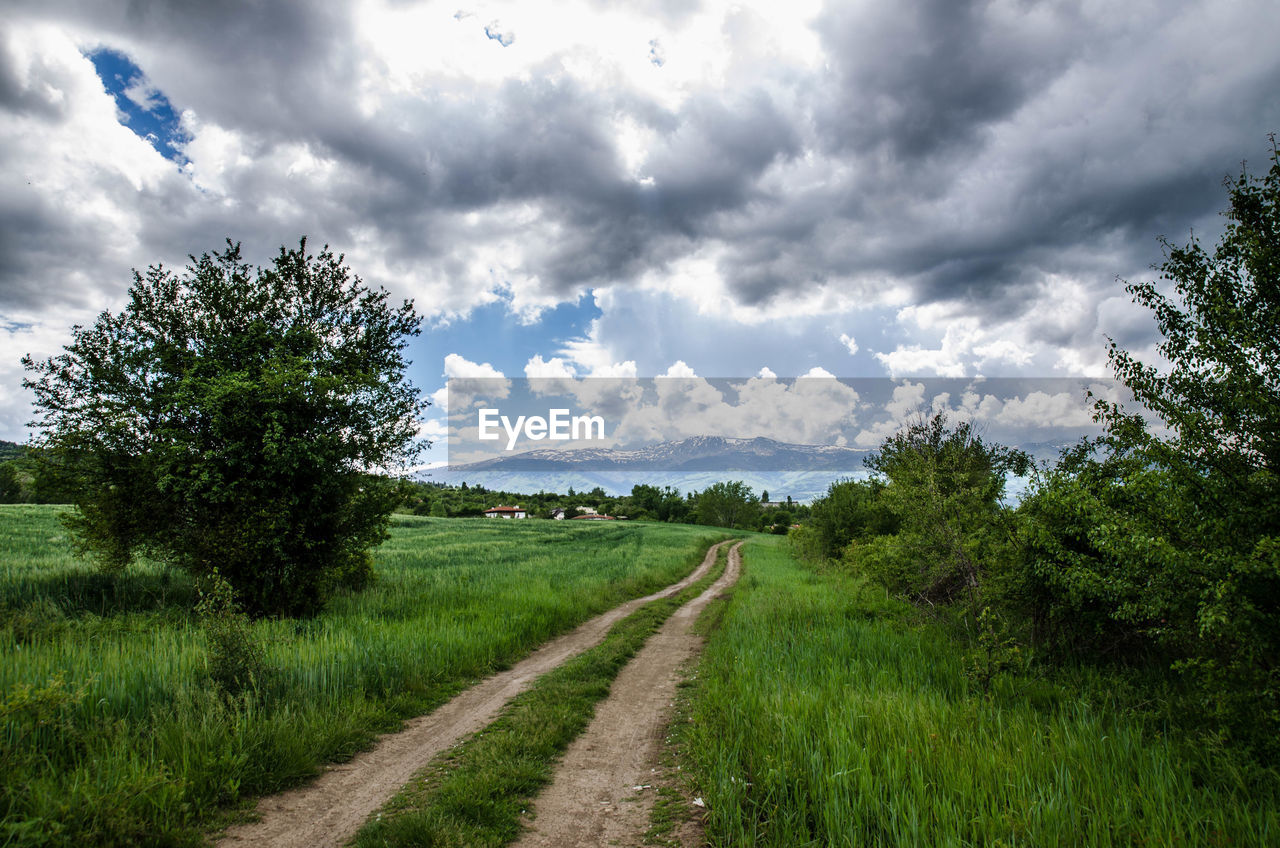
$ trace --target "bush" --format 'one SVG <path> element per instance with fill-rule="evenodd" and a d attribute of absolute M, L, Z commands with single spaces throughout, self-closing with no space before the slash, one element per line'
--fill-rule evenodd
<path fill-rule="evenodd" d="M 264 680 L 266 669 L 264 649 L 254 635 L 248 617 L 238 608 L 232 586 L 215 571 L 206 580 L 197 605 L 197 612 L 204 627 L 208 676 L 217 689 L 227 696 L 234 697 L 258 687 Z"/>

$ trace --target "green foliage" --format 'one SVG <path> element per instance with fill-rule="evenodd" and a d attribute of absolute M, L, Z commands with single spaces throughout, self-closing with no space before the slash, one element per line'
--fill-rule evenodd
<path fill-rule="evenodd" d="M 1024 664 L 1024 658 L 1017 640 L 1007 635 L 1006 624 L 987 605 L 979 614 L 976 621 L 978 632 L 976 649 L 970 651 L 965 671 L 967 677 L 978 689 L 990 697 L 994 680 L 1007 672 L 1021 670 Z"/>
<path fill-rule="evenodd" d="M 9 612 L 6 618 L 8 627 L 15 641 L 21 644 L 31 644 L 42 638 L 47 638 L 55 636 L 66 627 L 66 617 L 59 605 L 49 597 L 39 597 L 31 600 L 23 606 Z"/>
<path fill-rule="evenodd" d="M 1174 292 L 1165 295 L 1152 280 L 1126 285 L 1135 302 L 1151 309 L 1164 339 L 1158 349 L 1171 365 L 1165 370 L 1143 363 L 1111 342 L 1110 358 L 1117 377 L 1131 390 L 1137 402 L 1156 414 L 1173 433 L 1165 440 L 1145 432 L 1140 416 L 1126 414 L 1118 405 L 1102 403 L 1098 407 L 1112 434 L 1179 470 L 1193 485 L 1267 496 L 1274 503 L 1280 458 L 1280 154 L 1272 136 L 1271 169 L 1261 179 L 1244 172 L 1228 185 L 1230 198 L 1224 234 L 1212 255 L 1194 238 L 1181 248 L 1162 239 L 1167 259 L 1158 267 L 1160 278 L 1172 284 Z"/>
<path fill-rule="evenodd" d="M 22 487 L 15 462 L 0 462 L 0 503 L 17 503 L 22 502 Z"/>
<path fill-rule="evenodd" d="M 1169 474 L 1131 453 L 1094 456 L 1085 445 L 1066 454 L 1056 467 L 1039 475 L 1019 511 L 1024 567 L 1009 581 L 1004 601 L 1024 612 L 1033 624 L 1033 640 L 1053 658 L 1080 656 L 1143 662 L 1163 644 L 1170 648 L 1194 626 L 1196 598 L 1203 586 L 1196 587 L 1198 566 L 1189 558 L 1197 529 L 1182 509 L 1187 504 L 1169 496 L 1174 483 Z"/>
<path fill-rule="evenodd" d="M 71 503 L 75 496 L 75 480 L 59 473 L 60 469 L 55 463 L 47 461 L 42 451 L 23 445 L 0 441 L 0 503 Z"/>
<path fill-rule="evenodd" d="M 41 685 L 22 683 L 7 692 L 0 702 L 0 745 L 0 763 L 7 767 L 12 766 L 14 758 L 30 753 L 26 748 L 35 740 L 31 738 L 47 728 L 69 733 L 72 727 L 70 710 L 84 700 L 90 683 L 68 688 L 64 673 L 59 671 Z"/>
<path fill-rule="evenodd" d="M 1173 291 L 1163 293 L 1154 281 L 1127 285 L 1136 302 L 1152 310 L 1164 338 L 1158 349 L 1170 364 L 1162 370 L 1111 344 L 1110 358 L 1116 374 L 1138 402 L 1159 417 L 1165 432 L 1151 431 L 1141 415 L 1102 401 L 1096 408 L 1109 433 L 1092 453 L 1085 447 L 1066 457 L 1057 470 L 1044 477 L 1024 507 L 1027 558 L 1016 592 L 1052 645 L 1090 648 L 1099 656 L 1149 657 L 1186 674 L 1198 687 L 1201 713 L 1225 737 L 1272 755 L 1280 751 L 1280 648 L 1280 462 L 1280 157 L 1273 142 L 1271 170 L 1261 179 L 1244 174 L 1228 184 L 1230 200 L 1225 231 L 1212 255 L 1194 239 L 1182 248 L 1163 241 L 1168 254 L 1157 270 Z"/>
<path fill-rule="evenodd" d="M 699 524 L 730 528 L 753 529 L 759 524 L 759 503 L 748 486 L 740 481 L 715 483 L 696 495 L 694 499 L 694 513 Z"/>
<path fill-rule="evenodd" d="M 638 518 L 650 518 L 660 521 L 683 521 L 688 517 L 689 505 L 679 492 L 668 486 L 661 489 L 655 486 L 637 483 L 632 489 L 630 498 L 631 504 L 628 515 Z"/>
<path fill-rule="evenodd" d="M 24 359 L 40 416 L 42 456 L 59 476 L 76 480 L 78 512 L 70 524 L 84 548 L 108 570 L 122 570 L 139 552 L 178 564 L 199 576 L 220 571 L 252 614 L 305 614 L 318 610 L 339 585 L 360 585 L 369 577 L 368 549 L 382 540 L 396 497 L 392 485 L 367 473 L 411 455 L 417 415 L 425 403 L 406 379 L 405 338 L 420 332 L 411 302 L 393 308 L 385 291 L 368 289 L 328 248 L 310 256 L 304 240 L 296 250 L 282 249 L 270 267 L 253 270 L 241 260 L 238 244 L 199 257 L 180 275 L 156 265 L 135 276 L 129 303 L 119 314 L 103 313 L 91 327 L 73 327 L 73 340 L 62 355 L 40 362 Z"/>
<path fill-rule="evenodd" d="M 873 479 L 866 481 L 845 480 L 831 484 L 826 495 L 813 504 L 809 524 L 816 535 L 814 557 L 820 559 L 838 558 L 851 542 L 867 540 L 875 536 L 897 532 L 899 520 L 882 498 L 885 486 L 883 481 Z"/>
<path fill-rule="evenodd" d="M 1000 570 L 1011 555 L 1012 531 L 1001 502 L 1007 473 L 1026 473 L 1031 463 L 1026 453 L 1002 446 L 985 444 L 967 421 L 949 430 L 943 412 L 927 420 L 917 421 L 887 439 L 878 452 L 867 459 L 867 465 L 888 480 L 878 500 L 899 522 L 896 534 L 875 536 L 858 556 L 862 566 L 896 592 L 926 604 L 947 603 L 966 596 L 975 615 L 982 579 L 991 570 Z"/>
<path fill-rule="evenodd" d="M 232 586 L 215 571 L 206 580 L 196 610 L 204 627 L 209 678 L 223 694 L 233 697 L 257 687 L 264 679 L 266 668 L 264 651 L 250 624 L 249 620 L 236 603 Z"/>

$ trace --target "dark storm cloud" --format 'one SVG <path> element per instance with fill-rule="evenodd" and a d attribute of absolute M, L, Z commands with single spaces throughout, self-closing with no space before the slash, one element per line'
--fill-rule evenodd
<path fill-rule="evenodd" d="M 66 16 L 86 24 L 107 41 L 122 39 L 138 49 L 135 57 L 151 77 L 165 80 L 165 94 L 176 104 L 198 104 L 202 116 L 225 126 L 252 126 L 268 137 L 288 138 L 346 95 L 356 54 L 349 40 L 352 26 L 346 4 L 282 0 L 275 2 L 228 0 L 212 3 L 201 0 L 90 0 L 66 5 Z M 42 8 L 59 4 L 32 4 Z"/>
<path fill-rule="evenodd" d="M 1160 232 L 1176 239 L 1222 206 L 1221 177 L 1243 157 L 1261 158 L 1267 130 L 1280 127 L 1280 59 L 1247 24 L 1267 3 L 1224 10 L 1195 4 L 1088 20 L 1076 4 L 950 2 L 833 4 L 814 22 L 825 55 L 810 68 L 778 60 L 666 109 L 636 91 L 581 82 L 552 60 L 516 80 L 495 84 L 451 78 L 364 104 L 355 81 L 362 60 L 343 3 L 95 2 L 19 5 L 22 16 L 67 22 L 131 57 L 174 105 L 236 134 L 252 164 L 224 175 L 226 206 L 176 180 L 129 194 L 144 262 L 202 249 L 223 234 L 245 234 L 257 256 L 306 232 L 341 249 L 370 231 L 388 265 L 461 276 L 470 245 L 501 237 L 522 242 L 521 273 L 544 294 L 570 298 L 584 286 L 628 282 L 714 243 L 719 270 L 739 303 L 765 305 L 824 286 L 865 297 L 890 284 L 911 289 L 915 302 L 958 301 L 976 313 L 1004 317 L 1035 310 L 1030 295 L 1048 274 L 1086 275 L 1101 288 L 1153 259 Z M 11 201 L 6 207 L 3 300 L 29 300 L 49 254 L 65 257 L 51 269 L 95 262 L 42 206 Z M 0 109 L 58 119 L 58 105 L 15 78 L 10 58 L 0 53 Z M 628 173 L 613 128 L 620 113 L 652 132 L 652 144 L 637 174 Z M 338 173 L 323 180 L 293 173 L 272 158 L 293 145 L 334 160 Z M 523 204 L 537 211 L 531 237 L 496 216 L 464 226 L 463 217 Z M 660 3 L 667 24 L 687 19 L 683 4 Z M 741 30 L 725 26 L 731 49 Z"/>
<path fill-rule="evenodd" d="M 816 24 L 822 35 L 838 79 L 819 125 L 832 148 L 866 152 L 883 148 L 891 158 L 910 161 L 926 156 L 952 154 L 976 140 L 986 126 L 1009 115 L 1055 76 L 1069 56 L 1067 45 L 1080 44 L 1085 32 L 1066 4 L 999 4 L 977 0 L 917 0 L 903 3 L 832 4 Z"/>
<path fill-rule="evenodd" d="M 812 84 L 816 135 L 808 141 L 851 170 L 837 192 L 786 195 L 777 202 L 787 213 L 768 216 L 792 229 L 763 264 L 756 239 L 768 238 L 753 221 L 738 230 L 753 241 L 729 252 L 720 265 L 734 291 L 745 302 L 766 301 L 805 290 L 824 277 L 878 278 L 911 284 L 914 302 L 961 301 L 983 315 L 1012 315 L 1035 308 L 1025 293 L 1047 274 L 1085 275 L 1104 290 L 1114 275 L 1140 269 L 1157 256 L 1156 234 L 1182 239 L 1193 224 L 1201 224 L 1223 205 L 1222 177 L 1241 156 L 1264 152 L 1266 132 L 1280 123 L 1280 64 L 1272 51 L 1248 50 L 1232 56 L 1224 38 L 1240 25 L 1185 4 L 1177 12 L 1085 21 L 1069 4 L 937 2 L 834 5 L 818 22 L 832 70 Z M 1196 45 L 1177 44 L 1195 30 L 1205 30 Z M 809 233 L 794 232 L 796 222 L 808 222 Z"/>

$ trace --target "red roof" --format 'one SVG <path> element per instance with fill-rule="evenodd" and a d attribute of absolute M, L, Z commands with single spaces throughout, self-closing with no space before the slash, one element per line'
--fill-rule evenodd
<path fill-rule="evenodd" d="M 485 510 L 485 514 L 492 513 L 517 512 L 526 512 L 527 510 L 520 506 L 498 506 Z"/>

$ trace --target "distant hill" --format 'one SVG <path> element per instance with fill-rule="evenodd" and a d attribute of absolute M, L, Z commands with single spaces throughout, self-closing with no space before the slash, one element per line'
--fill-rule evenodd
<path fill-rule="evenodd" d="M 606 449 L 534 450 L 453 467 L 454 472 L 497 471 L 595 471 L 630 470 L 688 472 L 746 472 L 851 471 L 862 468 L 862 460 L 871 451 L 837 446 L 789 444 L 766 438 L 729 438 L 714 436 L 697 436 L 637 449 Z"/>
<path fill-rule="evenodd" d="M 4 440 L 0 440 L 0 462 L 18 458 L 24 455 L 26 451 L 26 446 Z"/>

